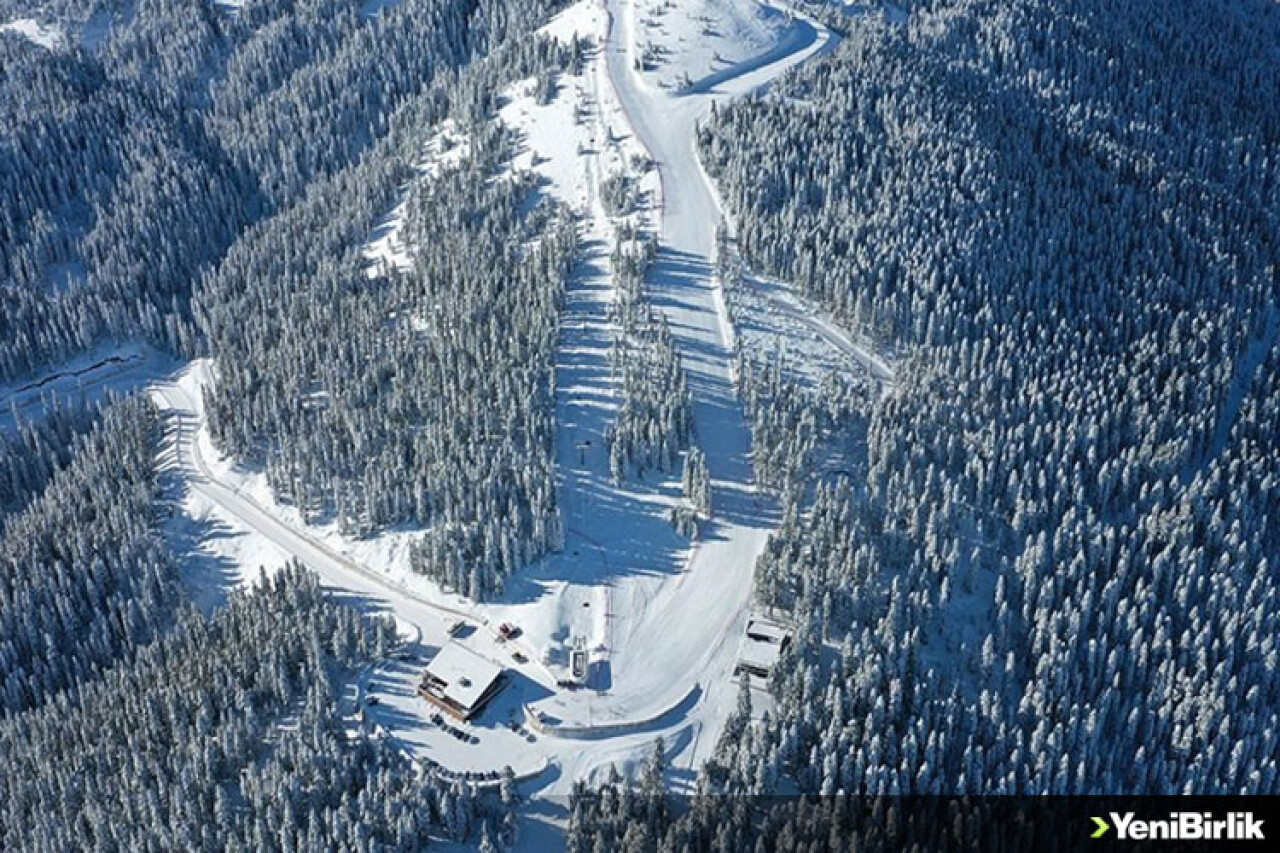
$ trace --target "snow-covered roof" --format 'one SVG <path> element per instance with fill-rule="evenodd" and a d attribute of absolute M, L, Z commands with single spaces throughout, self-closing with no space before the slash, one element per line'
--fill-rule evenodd
<path fill-rule="evenodd" d="M 786 627 L 778 623 L 759 618 L 750 618 L 745 631 L 749 639 L 781 645 L 789 636 L 789 632 Z"/>
<path fill-rule="evenodd" d="M 747 639 L 742 646 L 739 658 L 739 665 L 755 668 L 768 672 L 775 666 L 782 652 L 782 645 L 764 642 L 758 642 Z"/>
<path fill-rule="evenodd" d="M 748 621 L 739 653 L 739 666 L 766 672 L 770 671 L 777 662 L 790 635 L 789 631 L 785 626 L 769 620 L 753 617 Z"/>
<path fill-rule="evenodd" d="M 481 698 L 502 672 L 502 666 L 455 642 L 450 642 L 444 646 L 426 667 L 426 675 L 443 683 L 439 690 L 444 697 L 465 709 L 471 709 Z"/>

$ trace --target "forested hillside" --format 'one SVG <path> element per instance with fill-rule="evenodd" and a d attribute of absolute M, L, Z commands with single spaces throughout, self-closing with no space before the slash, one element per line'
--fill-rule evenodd
<path fill-rule="evenodd" d="M 521 176 L 493 182 L 511 154 L 511 140 L 489 124 L 500 87 L 530 74 L 545 77 L 572 60 L 573 50 L 531 38 L 557 2 L 406 0 L 369 17 L 355 0 L 305 0 L 284 4 L 249 1 L 232 11 L 201 0 L 147 0 L 112 12 L 109 36 L 91 50 L 74 43 L 50 50 L 16 35 L 0 35 L 1 151 L 17 166 L 0 176 L 0 277 L 6 283 L 0 329 L 7 337 L 0 378 L 25 375 L 96 345 L 141 336 L 171 350 L 214 355 L 221 380 L 208 406 L 217 443 L 241 461 L 264 465 L 278 499 L 299 506 L 310 520 L 337 517 L 345 531 L 360 536 L 398 522 L 437 527 L 414 564 L 472 598 L 491 594 L 515 567 L 555 546 L 561 536 L 551 475 L 550 366 L 560 292 L 574 245 L 573 227 L 545 205 L 529 210 L 533 186 Z M 451 115 L 477 136 L 465 168 L 410 191 L 405 238 L 419 246 L 411 270 L 368 278 L 360 249 L 413 171 L 418 148 L 436 123 Z M 50 6 L 46 13 L 74 31 L 77 10 Z"/>
<path fill-rule="evenodd" d="M 0 434 L 0 519 L 23 508 L 40 493 L 55 473 L 63 468 L 74 456 L 74 440 L 93 428 L 98 413 L 95 407 L 77 404 L 63 404 L 55 400 L 43 418 L 35 422 L 18 422 L 12 433 Z"/>
<path fill-rule="evenodd" d="M 359 164 L 315 185 L 304 202 L 250 232 L 203 283 L 199 300 L 201 323 L 218 358 L 219 381 L 207 403 L 213 435 L 220 445 L 244 460 L 263 464 L 277 498 L 297 506 L 312 520 L 335 518 L 347 532 L 362 536 L 396 522 L 433 527 L 414 554 L 414 568 L 475 599 L 494 593 L 517 566 L 557 545 L 561 535 L 552 475 L 551 364 L 563 288 L 577 240 L 573 221 L 538 199 L 529 177 L 507 173 L 513 142 L 505 128 L 488 120 L 499 84 L 571 60 L 570 52 L 537 42 L 499 53 L 447 88 L 410 105 L 404 125 Z M 409 183 L 403 229 L 411 260 L 405 270 L 370 270 L 361 249 L 379 218 L 396 200 L 397 182 L 413 176 L 399 154 L 451 113 L 469 136 L 468 149 L 455 167 Z"/>
<path fill-rule="evenodd" d="M 1275 376 L 1280 210 L 1280 114 L 1276 102 L 1280 11 L 1270 3 L 939 2 L 913 3 L 906 26 L 887 25 L 877 16 L 846 21 L 850 34 L 833 56 L 794 75 L 771 96 L 722 108 L 700 133 L 700 152 L 727 197 L 748 263 L 796 284 L 850 326 L 904 352 L 893 388 L 868 412 L 864 470 L 824 484 L 808 504 L 793 508 L 758 565 L 759 596 L 794 613 L 800 641 L 772 685 L 778 713 L 728 739 L 707 780 L 718 790 L 776 791 L 784 778 L 811 792 L 1276 792 L 1279 676 L 1280 424 Z"/>
<path fill-rule="evenodd" d="M 53 427 L 49 435 L 61 444 L 45 451 L 44 467 L 28 485 L 27 507 L 4 517 L 0 546 L 0 709 L 9 713 L 40 705 L 53 695 L 108 668 L 160 634 L 168 626 L 178 595 L 172 555 L 154 528 L 156 491 L 153 457 L 159 427 L 154 412 L 145 401 L 134 399 L 111 407 L 90 431 L 72 442 L 56 432 L 77 427 L 75 419 Z"/>
<path fill-rule="evenodd" d="M 197 0 L 58 2 L 32 7 L 0 2 L 5 18 L 33 13 L 58 36 L 45 44 L 6 30 L 0 41 L 0 384 L 38 373 L 85 350 L 144 338 L 172 352 L 213 356 L 226 382 L 208 400 L 216 438 L 246 461 L 263 463 L 278 494 L 315 515 L 336 514 L 355 535 L 398 521 L 427 520 L 501 546 L 485 574 L 457 577 L 426 558 L 423 569 L 477 597 L 499 586 L 504 573 L 560 536 L 549 459 L 553 428 L 546 407 L 559 292 L 576 241 L 571 221 L 537 199 L 533 182 L 506 169 L 512 141 L 501 127 L 485 127 L 501 85 L 569 62 L 573 52 L 529 38 L 556 2 L 404 0 L 371 16 L 361 0 L 247 1 L 234 7 Z M 58 404 L 14 410 L 15 430 L 0 440 L 0 699 L 0 836 L 6 849 L 326 849 L 421 848 L 434 839 L 474 839 L 512 824 L 465 785 L 422 774 L 390 744 L 355 734 L 357 709 L 339 705 L 340 687 L 387 650 L 392 630 L 326 598 L 311 574 L 294 566 L 207 617 L 189 605 L 161 524 L 173 508 L 159 499 L 156 471 L 161 425 L 150 402 L 135 397 L 98 408 Z M 460 172 L 407 191 L 405 232 L 421 251 L 411 271 L 370 276 L 360 248 L 414 173 L 418 145 L 448 116 L 477 132 Z M 500 438 L 483 444 L 458 440 L 473 434 Z"/>
<path fill-rule="evenodd" d="M 8 849 L 115 849 L 153 846 L 188 849 L 421 849 L 433 837 L 467 838 L 486 818 L 485 809 L 462 786 L 415 774 L 405 758 L 384 743 L 361 738 L 349 743 L 337 707 L 340 677 L 385 648 L 389 631 L 324 598 L 310 573 L 292 567 L 255 592 L 241 594 L 209 621 L 193 609 L 183 610 L 170 634 L 97 682 L 80 684 L 45 708 L 0 721 L 0 754 L 8 771 L 0 779 L 0 835 Z"/>
<path fill-rule="evenodd" d="M 984 845 L 973 815 L 858 817 L 868 798 L 906 794 L 1280 793 L 1280 5 L 1272 0 L 915 0 L 863 5 L 800 0 L 842 37 L 775 6 L 732 10 L 768 18 L 780 42 L 753 64 L 698 54 L 717 34 L 710 17 L 681 32 L 661 8 L 582 5 L 538 35 L 563 0 L 0 0 L 0 394 L 16 425 L 0 438 L 0 840 L 5 849 L 417 849 L 445 839 L 508 847 L 515 824 L 510 766 L 494 803 L 453 779 L 492 779 L 517 749 L 547 806 L 570 788 L 569 851 L 780 851 Z M 512 689 L 474 727 L 432 724 L 415 689 L 420 652 L 456 641 L 477 655 L 498 654 Z M 177 579 L 185 546 L 243 567 L 276 548 L 304 555 L 363 608 L 387 607 L 416 639 L 389 656 L 394 624 L 339 605 L 299 563 L 237 591 L 211 616 L 195 609 Z M 182 357 L 166 422 L 147 399 L 112 397 L 118 373 L 50 369 L 86 351 L 144 343 Z M 766 686 L 742 678 L 736 709 L 725 696 L 735 641 L 750 609 L 795 626 Z M 676 529 L 699 543 L 665 542 L 641 522 L 669 503 L 621 495 L 623 480 L 672 473 L 683 455 L 683 501 L 669 510 Z M 398 574 L 407 567 L 473 602 L 508 596 L 459 632 Z M 718 81 L 679 94 L 630 75 L 635 56 L 667 65 L 712 62 Z M 648 297 L 645 278 L 683 244 L 697 300 Z M 617 165 L 620 135 L 649 148 L 664 186 L 654 197 Z M 574 264 L 586 278 L 577 330 L 560 325 Z M 596 473 L 577 431 L 604 438 L 612 482 Z M 557 444 L 556 376 L 574 405 Z M 663 780 L 693 787 L 687 809 L 667 802 Z M 95 381 L 106 404 L 58 403 Z M 559 549 L 527 583 L 508 586 L 514 572 Z M 556 449 L 579 460 L 557 493 Z M 636 730 L 669 736 L 655 748 L 643 763 Z M 636 773 L 638 786 L 601 772 L 613 761 Z M 785 294 L 791 322 L 761 323 Z M 162 498 L 158 465 L 175 475 Z"/>
<path fill-rule="evenodd" d="M 0 159 L 11 166 L 0 172 L 0 281 L 4 284 L 0 330 L 9 342 L 0 359 L 0 379 L 23 375 L 99 343 L 143 336 L 162 346 L 193 352 L 202 347 L 186 308 L 198 275 L 216 261 L 247 226 L 293 205 L 314 180 L 342 171 L 388 133 L 394 115 L 405 103 L 513 36 L 526 36 L 557 2 L 405 0 L 368 19 L 359 0 L 246 0 L 233 10 L 205 0 L 100 1 L 88 8 L 62 3 L 44 4 L 42 15 L 67 30 L 64 47 L 48 50 L 12 33 L 0 33 Z"/>
<path fill-rule="evenodd" d="M 851 370 L 825 369 L 807 362 L 805 352 L 789 353 L 778 347 L 766 352 L 744 343 L 742 318 L 752 310 L 747 306 L 753 285 L 735 241 L 722 229 L 718 236 L 716 274 L 723 289 L 728 316 L 740 333 L 735 338 L 736 382 L 752 435 L 752 451 L 754 472 L 763 488 L 783 497 L 785 507 L 794 511 L 803 503 L 814 482 L 822 480 L 825 469 L 848 470 L 862 462 L 868 414 L 880 389 L 865 369 Z"/>
<path fill-rule="evenodd" d="M 107 63 L 84 53 L 51 52 L 12 35 L 0 35 L 0 184 L 0 334 L 7 343 L 0 353 L 0 379 L 25 375 L 103 341 L 137 335 L 176 346 L 183 337 L 178 326 L 195 271 L 222 252 L 250 212 L 251 182 L 206 134 L 196 115 L 166 109 L 152 92 L 114 77 Z"/>
<path fill-rule="evenodd" d="M 323 596 L 314 576 L 299 566 L 287 567 L 208 618 L 189 604 L 178 584 L 174 557 L 161 533 L 154 466 L 159 423 L 149 402 L 133 397 L 102 409 L 69 409 L 9 440 L 5 460 L 13 484 L 0 538 L 0 755 L 7 771 L 0 779 L 0 836 L 6 849 L 113 849 L 153 845 L 169 848 L 364 849 L 377 845 L 422 846 L 430 838 L 466 839 L 511 820 L 463 786 L 416 773 L 406 758 L 381 741 L 351 737 L 337 702 L 343 685 L 361 667 L 385 655 L 395 638 L 389 622 L 371 621 Z M 30 459 L 15 458 L 20 449 L 31 449 Z"/>

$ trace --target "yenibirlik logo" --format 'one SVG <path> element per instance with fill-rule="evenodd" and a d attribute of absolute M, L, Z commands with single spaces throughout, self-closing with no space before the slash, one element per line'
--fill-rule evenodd
<path fill-rule="evenodd" d="M 1124 813 L 1110 812 L 1109 817 L 1114 826 L 1115 836 L 1118 840 L 1179 840 L 1186 841 L 1209 840 L 1236 841 L 1264 840 L 1263 820 L 1254 818 L 1250 812 L 1231 812 L 1223 819 L 1216 819 L 1212 812 L 1171 812 L 1168 819 L 1150 820 L 1136 818 L 1133 812 Z M 1094 831 L 1090 837 L 1095 839 L 1106 837 L 1113 827 L 1104 818 L 1093 816 Z"/>

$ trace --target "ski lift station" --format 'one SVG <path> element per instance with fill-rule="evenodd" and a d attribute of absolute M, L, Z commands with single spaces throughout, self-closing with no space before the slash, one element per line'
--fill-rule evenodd
<path fill-rule="evenodd" d="M 441 649 L 424 670 L 418 691 L 423 698 L 459 721 L 470 721 L 502 690 L 505 683 L 504 669 L 500 665 L 456 642 L 448 642 Z"/>

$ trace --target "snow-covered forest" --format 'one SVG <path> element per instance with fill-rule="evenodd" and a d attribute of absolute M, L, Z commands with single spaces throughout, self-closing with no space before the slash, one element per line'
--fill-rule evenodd
<path fill-rule="evenodd" d="M 551 472 L 550 373 L 560 300 L 576 240 L 573 222 L 548 202 L 528 209 L 535 186 L 527 176 L 505 173 L 513 142 L 502 126 L 489 123 L 499 85 L 571 63 L 574 51 L 539 40 L 510 45 L 408 103 L 391 130 L 357 165 L 312 183 L 305 199 L 246 234 L 202 281 L 196 297 L 198 323 L 217 359 L 219 382 L 206 404 L 218 446 L 245 461 L 263 464 L 277 500 L 298 506 L 309 520 L 336 518 L 344 531 L 363 536 L 393 523 L 432 527 L 414 554 L 414 568 L 476 600 L 494 594 L 513 570 L 557 545 L 561 534 Z M 460 162 L 429 180 L 411 181 L 412 143 L 448 116 L 473 138 Z M 362 244 L 406 180 L 404 238 L 414 249 L 407 267 L 369 270 Z"/>
<path fill-rule="evenodd" d="M 0 589 L 0 677 L 3 681 L 2 705 L 6 712 L 24 711 L 112 666 L 163 631 L 177 598 L 172 556 L 153 528 L 154 468 L 152 457 L 158 428 L 154 413 L 143 401 L 135 400 L 110 408 L 86 434 L 75 435 L 77 412 L 50 423 L 38 472 L 46 482 L 32 481 L 26 505 L 4 515 L 0 546 L 5 581 Z"/>
<path fill-rule="evenodd" d="M 493 592 L 513 569 L 557 543 L 559 524 L 550 472 L 549 374 L 558 298 L 574 244 L 571 225 L 549 208 L 524 209 L 531 187 L 523 178 L 485 184 L 508 157 L 510 141 L 485 124 L 501 84 L 572 61 L 573 51 L 528 36 L 557 4 L 409 0 L 366 20 L 359 3 L 330 0 L 284 4 L 245 2 L 232 14 L 196 0 L 150 0 L 128 10 L 98 10 L 110 20 L 130 19 L 94 50 L 49 50 L 18 37 L 0 37 L 6 150 L 18 168 L 4 169 L 0 249 L 6 286 L 2 377 L 21 376 L 102 343 L 141 335 L 172 351 L 213 353 L 221 379 L 209 404 L 213 433 L 221 448 L 246 462 L 264 464 L 279 500 L 299 506 L 309 518 L 333 517 L 357 536 L 401 521 L 439 526 L 418 560 L 421 570 L 475 599 Z M 464 168 L 410 192 L 408 235 L 420 246 L 411 269 L 367 281 L 357 249 L 411 172 L 414 145 L 428 128 L 452 113 L 480 135 Z"/>
<path fill-rule="evenodd" d="M 360 14 L 360 4 L 336 0 L 308 0 L 285 4 L 247 0 L 232 15 L 203 0 L 99 0 L 91 5 L 49 4 L 44 14 L 84 28 L 73 49 L 47 49 L 11 33 L 0 37 L 0 105 L 7 167 L 0 177 L 0 273 L 8 283 L 1 322 L 6 341 L 0 376 L 17 376 L 106 340 L 143 335 L 154 341 L 189 350 L 194 344 L 186 307 L 197 274 L 215 261 L 247 226 L 292 204 L 312 180 L 344 169 L 386 133 L 395 110 L 442 72 L 457 68 L 528 25 L 522 13 L 507 18 L 507 3 L 484 3 L 475 8 L 443 0 L 409 0 L 370 25 Z M 509 4 L 536 17 L 540 4 Z"/>
<path fill-rule="evenodd" d="M 798 510 L 813 482 L 831 469 L 848 470 L 855 461 L 863 459 L 867 417 L 878 393 L 878 385 L 867 371 L 820 370 L 817 366 L 803 363 L 806 353 L 789 354 L 778 347 L 764 352 L 749 346 L 741 336 L 735 342 L 735 365 L 738 390 L 752 433 L 753 463 L 757 479 L 764 488 L 780 496 L 791 511 Z M 746 304 L 750 273 L 735 242 L 722 228 L 717 236 L 717 276 L 723 287 L 729 319 L 737 324 L 749 310 Z"/>
<path fill-rule="evenodd" d="M 1280 117 L 1275 104 L 1277 11 L 1271 4 L 1028 2 L 913 3 L 906 26 L 857 18 L 834 56 L 795 73 L 770 96 L 721 108 L 699 137 L 700 151 L 727 197 L 747 263 L 800 287 L 847 325 L 904 352 L 892 389 L 864 413 L 865 461 L 854 477 L 828 478 L 788 515 L 757 567 L 758 595 L 795 613 L 801 640 L 771 686 L 778 712 L 726 744 L 710 783 L 723 790 L 773 791 L 783 777 L 816 792 L 1264 792 L 1277 788 L 1279 479 L 1275 343 Z M 814 404 L 792 423 L 821 420 Z"/>
<path fill-rule="evenodd" d="M 1275 794 L 1280 788 L 1280 6 L 1269 0 L 904 0 L 891 4 L 607 1 L 573 6 L 559 0 L 0 0 L 0 399 L 13 426 L 0 432 L 0 837 L 5 849 L 415 849 L 444 840 L 504 851 L 517 844 L 516 762 L 571 851 L 781 851 L 982 842 L 982 821 L 866 822 L 841 798 L 914 794 Z M 431 651 L 451 642 L 497 669 L 495 706 L 464 723 L 432 723 L 414 682 Z M 766 681 L 738 674 L 745 627 L 765 614 L 790 636 Z M 199 560 L 236 562 L 208 600 L 188 584 Z M 149 370 L 150 394 L 118 395 L 115 372 Z"/>
<path fill-rule="evenodd" d="M 3 287 L 0 376 L 11 387 L 92 349 L 142 338 L 175 355 L 213 354 L 223 379 L 210 402 L 217 439 L 247 460 L 261 460 L 284 501 L 340 517 L 355 534 L 401 520 L 442 521 L 501 543 L 490 572 L 457 577 L 425 547 L 422 569 L 478 598 L 559 535 L 548 455 L 553 431 L 546 411 L 559 292 L 576 242 L 572 223 L 551 205 L 527 206 L 533 186 L 520 175 L 499 175 L 512 141 L 488 122 L 498 87 L 572 61 L 574 52 L 529 37 L 558 4 L 405 0 L 370 18 L 353 2 L 244 3 L 231 10 L 198 0 L 141 0 L 135 3 L 45 4 L 41 15 L 64 29 L 48 46 L 7 30 L 0 37 L 0 281 Z M 0 445 L 0 751 L 8 768 L 0 785 L 0 836 L 6 849 L 115 849 L 121 847 L 330 849 L 419 848 L 429 839 L 510 839 L 511 817 L 495 806 L 512 796 L 483 799 L 464 784 L 421 773 L 392 745 L 361 735 L 358 713 L 341 701 L 346 679 L 388 652 L 390 629 L 328 599 L 308 571 L 288 568 L 209 615 L 191 606 L 162 525 L 173 507 L 162 500 L 156 465 L 163 424 L 143 396 L 93 405 L 47 397 L 34 419 L 14 409 L 15 430 Z M 460 170 L 408 192 L 406 228 L 421 250 L 411 271 L 367 270 L 358 249 L 411 174 L 415 141 L 448 115 L 478 131 Z M 484 432 L 495 440 L 467 445 L 455 438 Z"/>
<path fill-rule="evenodd" d="M 71 404 L 52 408 L 40 421 L 20 423 L 13 434 L 0 434 L 0 513 L 8 515 L 22 509 L 38 496 L 54 474 L 63 468 L 72 458 L 74 439 L 90 430 L 94 426 L 96 413 L 91 406 Z"/>
<path fill-rule="evenodd" d="M 0 829 L 8 849 L 109 849 L 143 847 L 195 849 L 420 849 L 431 837 L 465 839 L 486 825 L 501 826 L 501 808 L 482 804 L 464 787 L 410 771 L 405 758 L 385 743 L 363 738 L 349 739 L 338 707 L 340 674 L 381 651 L 388 639 L 384 630 L 321 596 L 313 576 L 297 568 L 279 573 L 267 586 L 240 596 L 210 620 L 187 608 L 179 611 L 168 634 L 98 680 L 82 682 L 39 709 L 0 720 L 0 752 L 8 770 L 0 784 Z"/>
<path fill-rule="evenodd" d="M 1280 18 L 1273 4 L 936 1 L 913 3 L 905 26 L 876 17 L 846 20 L 847 38 L 832 56 L 797 72 L 768 95 L 720 109 L 699 135 L 700 153 L 726 196 L 746 265 L 795 284 L 848 327 L 903 355 L 884 395 L 816 393 L 789 377 L 783 361 L 740 351 L 739 383 L 753 417 L 757 474 L 784 497 L 784 519 L 757 565 L 757 597 L 795 617 L 799 636 L 768 685 L 777 706 L 753 717 L 745 689 L 690 808 L 676 817 L 642 781 L 575 790 L 569 850 L 837 850 L 856 834 L 861 849 L 979 843 L 985 826 L 908 808 L 897 822 L 856 817 L 867 801 L 751 799 L 759 794 L 1052 793 L 1274 793 L 1279 785 L 1280 599 L 1280 395 L 1275 234 L 1280 233 L 1280 117 L 1276 104 Z M 738 269 L 723 264 L 731 308 Z"/>
<path fill-rule="evenodd" d="M 675 471 L 679 453 L 688 446 L 692 431 L 692 416 L 686 376 L 664 315 L 654 311 L 644 293 L 644 278 L 656 252 L 656 240 L 623 230 L 619 233 L 612 257 L 615 291 L 612 318 L 619 330 L 609 357 L 622 388 L 622 404 L 618 417 L 606 436 L 611 472 L 618 482 L 630 476 L 643 478 L 646 470 Z M 606 189 L 603 199 L 611 207 Z"/>
<path fill-rule="evenodd" d="M 365 849 L 372 844 L 420 846 L 430 837 L 465 839 L 485 831 L 510 832 L 501 803 L 480 799 L 464 785 L 414 773 L 402 755 L 380 741 L 350 737 L 352 708 L 339 708 L 343 677 L 384 654 L 396 638 L 386 622 L 370 620 L 322 595 L 314 576 L 298 567 L 285 569 L 208 618 L 190 605 L 178 584 L 174 557 L 161 534 L 154 461 L 158 422 L 150 403 L 135 397 L 97 411 L 71 410 L 24 432 L 21 441 L 41 455 L 9 470 L 27 472 L 25 506 L 7 509 L 0 538 L 0 684 L 0 752 L 7 770 L 0 782 L 0 835 L 7 849 L 112 849 L 124 846 Z"/>
<path fill-rule="evenodd" d="M 531 187 L 525 179 L 494 180 L 511 142 L 499 129 L 478 134 L 459 167 L 411 188 L 405 230 L 415 248 L 410 268 L 369 279 L 357 237 L 370 231 L 395 185 L 384 180 L 382 197 L 363 206 L 363 217 L 349 217 L 354 197 L 370 198 L 381 183 L 366 168 L 320 187 L 306 202 L 236 245 L 199 296 L 200 316 L 219 360 L 219 384 L 207 403 L 213 434 L 220 445 L 243 459 L 262 461 L 276 496 L 318 519 L 334 513 L 345 528 L 360 535 L 395 522 L 435 525 L 414 561 L 419 570 L 476 599 L 493 592 L 516 567 L 556 544 L 559 526 L 549 459 L 552 430 L 547 409 L 559 301 L 575 241 L 573 224 L 548 206 L 525 210 Z"/>

